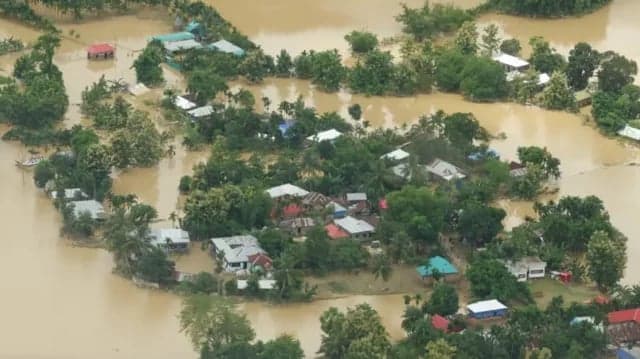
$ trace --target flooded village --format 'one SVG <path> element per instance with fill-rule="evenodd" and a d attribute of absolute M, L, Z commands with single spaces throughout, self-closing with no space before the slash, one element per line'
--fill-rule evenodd
<path fill-rule="evenodd" d="M 180 330 L 183 296 L 172 291 L 144 288 L 114 271 L 114 255 L 103 248 L 91 248 L 62 234 L 63 216 L 45 191 L 34 185 L 34 167 L 22 168 L 14 164 L 40 156 L 55 154 L 55 146 L 26 146 L 18 141 L 1 140 L 0 145 L 0 211 L 5 229 L 0 275 L 3 292 L 0 333 L 4 337 L 0 357 L 67 358 L 195 358 L 199 356 L 188 334 Z M 247 89 L 253 96 L 257 114 L 274 110 L 284 101 L 294 103 L 300 97 L 304 106 L 315 108 L 318 114 L 334 111 L 354 127 L 367 122 L 367 130 L 400 128 L 408 134 L 421 117 L 441 110 L 448 114 L 471 113 L 488 135 L 485 148 L 496 152 L 505 163 L 520 161 L 518 147 L 529 146 L 544 148 L 559 161 L 560 176 L 549 181 L 550 189 L 531 200 L 504 195 L 490 204 L 506 213 L 501 220 L 504 234 L 537 216 L 533 204 L 572 196 L 600 198 L 614 228 L 626 238 L 626 266 L 620 283 L 631 286 L 640 282 L 640 230 L 636 223 L 640 152 L 636 142 L 600 130 L 592 118 L 591 106 L 581 107 L 578 112 L 554 111 L 513 101 L 473 102 L 459 94 L 436 91 L 406 96 L 367 96 L 342 86 L 335 92 L 324 91 L 307 79 L 268 77 L 256 84 L 239 77 L 227 83 L 231 92 Z M 321 315 L 331 307 L 344 311 L 366 302 L 376 311 L 392 343 L 409 337 L 404 323 L 407 297 L 423 293 L 425 304 L 435 285 L 425 283 L 417 267 L 430 265 L 423 260 L 440 257 L 435 252 L 418 263 L 394 264 L 389 281 L 384 281 L 368 267 L 308 276 L 304 280 L 319 287 L 313 301 L 277 302 L 236 296 L 237 310 L 248 318 L 258 340 L 269 341 L 286 332 L 299 340 L 305 357 L 315 357 L 322 344 Z M 276 0 L 267 2 L 219 0 L 207 2 L 240 32 L 274 58 L 285 48 L 294 58 L 306 50 L 336 50 L 347 65 L 358 62 L 344 36 L 354 30 L 376 33 L 385 49 L 398 56 L 402 51 L 397 40 L 402 34 L 402 25 L 394 18 L 403 11 L 399 3 L 385 0 L 311 1 Z M 52 60 L 61 73 L 70 105 L 58 127 L 69 129 L 78 124 L 90 128 L 95 120 L 82 111 L 83 92 L 103 77 L 133 86 L 138 83 L 133 65 L 153 37 L 176 32 L 176 17 L 160 7 L 140 7 L 123 14 L 88 15 L 79 20 L 37 4 L 36 12 L 51 19 L 62 35 Z M 193 166 L 206 166 L 212 152 L 210 144 L 191 149 L 184 145 L 185 135 L 160 106 L 169 88 L 181 95 L 187 94 L 188 78 L 173 66 L 161 64 L 164 83 L 137 97 L 127 92 L 122 95 L 135 109 L 145 110 L 159 133 L 170 134 L 162 146 L 172 151 L 152 166 L 125 166 L 110 173 L 114 195 L 136 194 L 138 202 L 155 208 L 157 216 L 150 225 L 152 231 L 177 227 L 176 216 L 184 222 L 191 193 L 180 190 L 183 176 L 199 177 Z M 615 0 L 601 8 L 585 15 L 548 19 L 527 18 L 489 11 L 474 18 L 480 32 L 491 23 L 497 25 L 501 39 L 517 38 L 523 46 L 521 57 L 530 57 L 529 38 L 540 35 L 565 58 L 577 42 L 586 42 L 599 51 L 614 51 L 636 62 L 640 61 L 640 47 L 630 45 L 639 33 L 640 4 L 632 0 Z M 385 213 L 386 202 L 401 203 L 392 196 L 360 198 L 357 191 L 336 195 L 327 193 L 321 216 L 302 205 L 311 188 L 275 185 L 265 189 L 276 205 L 268 219 L 299 221 L 308 217 L 327 219 L 321 225 L 330 236 L 357 238 L 360 232 L 379 231 L 380 219 L 369 221 L 369 216 Z M 192 231 L 189 251 L 170 255 L 178 272 L 194 274 L 202 271 L 217 275 L 216 261 L 221 261 L 226 252 L 210 253 L 232 242 L 227 235 L 206 238 Z M 544 308 L 555 294 L 583 300 L 601 297 L 594 284 L 565 284 L 558 278 L 529 281 L 534 300 Z M 0 39 L 13 38 L 32 45 L 43 32 L 10 18 L 0 18 Z M 442 241 L 444 255 L 462 273 L 470 263 L 464 258 L 469 247 L 453 248 L 448 238 Z M 31 50 L 27 48 L 0 56 L 0 77 L 11 77 L 18 58 Z M 114 51 L 113 58 L 90 60 L 86 52 L 95 44 L 109 44 Z M 458 282 L 461 309 L 476 300 L 464 280 Z M 310 133 L 300 151 L 319 146 L 320 136 L 335 133 L 321 130 Z M 481 4 L 480 0 L 431 1 L 470 9 Z M 424 149 L 394 142 L 390 148 L 401 147 L 414 157 Z M 221 276 L 233 278 L 232 258 L 225 258 Z M 424 164 L 432 179 L 437 176 L 436 160 Z M 352 113 L 355 103 L 361 108 L 361 119 L 354 122 Z M 423 6 L 423 0 L 405 1 L 409 9 Z M 268 149 L 261 161 L 268 163 L 275 151 Z M 392 165 L 414 166 L 411 160 L 400 160 Z M 10 124 L 0 123 L 0 134 L 11 130 Z M 365 214 L 356 208 L 361 201 L 369 207 Z M 239 230 L 232 235 L 248 235 L 250 231 Z M 274 255 L 267 266 L 280 263 Z M 366 245 L 374 253 L 379 243 Z M 268 98 L 271 107 L 265 108 L 263 98 Z M 347 131 L 335 131 L 348 138 Z M 287 200 L 278 200 L 281 191 Z M 267 255 L 265 250 L 250 253 Z M 341 207 L 348 213 L 336 214 Z"/>

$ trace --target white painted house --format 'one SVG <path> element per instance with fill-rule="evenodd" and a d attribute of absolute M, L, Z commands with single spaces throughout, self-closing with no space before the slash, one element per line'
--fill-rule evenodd
<path fill-rule="evenodd" d="M 511 261 L 505 261 L 504 263 L 507 269 L 516 277 L 518 281 L 523 282 L 529 279 L 533 279 L 544 278 L 546 273 L 546 262 L 541 260 L 537 257 L 529 256 L 530 257 L 525 257 L 515 262 Z"/>
<path fill-rule="evenodd" d="M 63 199 L 67 200 L 78 199 L 84 199 L 88 198 L 87 194 L 83 192 L 80 188 L 72 188 L 70 189 L 64 189 L 63 193 Z M 59 195 L 57 191 L 51 191 L 49 194 L 50 198 L 53 199 L 59 198 Z"/>
<path fill-rule="evenodd" d="M 151 244 L 161 249 L 169 251 L 184 252 L 189 249 L 190 239 L 188 232 L 177 228 L 162 228 L 160 229 L 151 229 L 149 235 Z"/>
<path fill-rule="evenodd" d="M 506 72 L 518 71 L 519 72 L 527 70 L 530 64 L 526 61 L 520 58 L 504 53 L 501 53 L 493 57 L 493 60 L 501 64 L 504 68 Z"/>
<path fill-rule="evenodd" d="M 370 237 L 373 232 L 374 234 L 375 229 L 372 225 L 367 222 L 350 216 L 346 216 L 346 217 L 334 220 L 334 224 L 346 232 L 351 238 L 356 239 L 362 239 Z"/>
<path fill-rule="evenodd" d="M 259 245 L 257 239 L 251 235 L 236 235 L 236 236 L 213 238 L 210 240 L 212 244 L 212 254 L 216 255 L 223 252 L 223 260 L 224 262 L 222 266 L 226 272 L 237 272 L 251 269 L 250 266 L 250 258 L 258 254 L 264 254 L 265 252 Z"/>

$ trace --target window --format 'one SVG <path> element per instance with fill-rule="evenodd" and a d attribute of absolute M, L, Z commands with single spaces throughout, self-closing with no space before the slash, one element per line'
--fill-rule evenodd
<path fill-rule="evenodd" d="M 531 275 L 535 275 L 544 274 L 544 270 L 530 270 L 529 273 Z"/>

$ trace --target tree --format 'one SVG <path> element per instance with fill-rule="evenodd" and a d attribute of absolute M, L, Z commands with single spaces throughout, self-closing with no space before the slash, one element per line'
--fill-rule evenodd
<path fill-rule="evenodd" d="M 403 25 L 402 31 L 407 34 L 412 35 L 418 42 L 435 36 L 441 33 L 449 33 L 454 31 L 460 27 L 463 23 L 472 19 L 471 13 L 465 10 L 450 4 L 446 5 L 438 4 L 430 5 L 428 1 L 420 8 L 412 9 L 402 3 L 402 13 L 396 16 L 396 20 Z"/>
<path fill-rule="evenodd" d="M 330 250 L 331 245 L 327 234 L 323 227 L 320 226 L 316 226 L 307 233 L 307 238 L 304 243 L 304 257 L 305 267 L 310 269 L 317 273 L 322 274 L 328 270 Z"/>
<path fill-rule="evenodd" d="M 323 331 L 319 353 L 330 359 L 347 358 L 351 359 L 362 358 L 384 358 L 391 346 L 387 333 L 380 320 L 378 313 L 367 304 L 360 304 L 353 308 L 349 308 L 345 314 L 332 307 L 323 313 L 320 319 L 322 332 Z"/>
<path fill-rule="evenodd" d="M 454 113 L 443 118 L 442 122 L 444 123 L 442 133 L 451 144 L 455 147 L 464 149 L 465 151 L 472 147 L 475 140 L 488 140 L 488 134 L 481 126 L 473 114 L 469 113 Z"/>
<path fill-rule="evenodd" d="M 385 282 L 389 280 L 393 269 L 392 269 L 389 257 L 384 254 L 378 254 L 373 256 L 372 263 L 372 271 L 375 279 L 382 278 Z"/>
<path fill-rule="evenodd" d="M 330 92 L 337 91 L 339 88 L 346 75 L 346 70 L 342 64 L 341 57 L 337 50 L 328 50 L 326 51 L 318 52 L 312 55 L 311 63 L 312 83 L 319 85 L 323 89 Z"/>
<path fill-rule="evenodd" d="M 175 270 L 174 262 L 170 261 L 164 251 L 156 247 L 152 247 L 147 251 L 137 260 L 135 272 L 139 278 L 153 283 L 157 283 L 161 285 L 165 285 L 173 281 L 173 277 Z"/>
<path fill-rule="evenodd" d="M 565 65 L 565 61 L 563 57 L 550 47 L 549 43 L 539 36 L 530 38 L 529 43 L 532 48 L 532 53 L 529 61 L 536 70 L 541 73 L 552 73 L 556 71 L 562 71 Z"/>
<path fill-rule="evenodd" d="M 532 302 L 532 297 L 529 288 L 523 283 L 517 281 L 516 277 L 509 272 L 502 262 L 495 259 L 481 257 L 473 260 L 470 265 L 465 274 L 470 283 L 471 292 L 473 296 L 480 299 L 489 298 L 496 298 L 501 301 L 519 300 L 526 302 Z"/>
<path fill-rule="evenodd" d="M 514 56 L 518 56 L 521 50 L 521 45 L 518 39 L 513 38 L 509 39 L 504 39 L 500 45 L 500 51 L 507 54 Z"/>
<path fill-rule="evenodd" d="M 282 335 L 277 338 L 264 343 L 262 350 L 257 357 L 260 359 L 304 359 L 304 353 L 300 345 L 299 340 L 289 335 Z"/>
<path fill-rule="evenodd" d="M 315 52 L 312 50 L 308 52 L 305 50 L 294 59 L 294 68 L 295 76 L 302 79 L 307 79 L 311 78 L 312 74 L 312 57 Z"/>
<path fill-rule="evenodd" d="M 437 283 L 432 293 L 428 302 L 426 302 L 424 307 L 426 312 L 433 315 L 436 314 L 446 316 L 454 314 L 458 311 L 459 303 L 458 295 L 455 287 L 445 283 Z"/>
<path fill-rule="evenodd" d="M 540 167 L 543 173 L 546 178 L 559 178 L 561 174 L 560 167 L 560 160 L 552 155 L 547 149 L 534 146 L 529 146 L 527 147 L 518 147 L 517 151 L 520 162 L 526 166 L 532 165 L 536 165 Z"/>
<path fill-rule="evenodd" d="M 48 160 L 43 160 L 36 165 L 33 178 L 35 183 L 38 188 L 42 188 L 45 187 L 46 183 L 55 178 L 56 170 L 55 166 Z"/>
<path fill-rule="evenodd" d="M 194 97 L 196 102 L 200 105 L 205 105 L 210 100 L 216 97 L 217 94 L 227 91 L 228 87 L 224 78 L 213 72 L 207 69 L 196 69 L 188 75 L 187 91 Z"/>
<path fill-rule="evenodd" d="M 437 59 L 437 64 L 435 72 L 435 78 L 439 89 L 443 91 L 450 92 L 456 91 L 460 88 L 460 84 L 463 78 L 462 76 L 462 72 L 465 68 L 467 61 L 467 57 L 459 51 L 454 49 L 444 50 Z"/>
<path fill-rule="evenodd" d="M 567 79 L 563 73 L 557 71 L 552 74 L 549 83 L 542 93 L 542 105 L 546 108 L 554 110 L 577 110 L 576 100 L 573 92 L 567 83 Z"/>
<path fill-rule="evenodd" d="M 610 0 L 592 0 L 587 2 L 580 0 L 566 0 L 559 2 L 554 1 L 550 2 L 545 0 L 531 0 L 527 1 L 513 0 L 492 0 L 488 3 L 496 9 L 510 14 L 528 16 L 536 18 L 541 17 L 554 18 L 572 15 L 577 15 L 589 12 L 599 8 L 610 2 Z"/>
<path fill-rule="evenodd" d="M 489 101 L 499 99 L 505 97 L 508 93 L 508 89 L 505 72 L 502 66 L 489 58 L 475 57 L 467 60 L 461 74 L 462 79 L 460 86 L 463 94 L 470 99 L 477 101 Z"/>
<path fill-rule="evenodd" d="M 254 83 L 260 83 L 266 75 L 267 76 L 274 68 L 273 58 L 267 55 L 266 56 L 262 50 L 252 50 L 246 54 L 239 66 L 240 73 L 244 75 L 249 82 Z"/>
<path fill-rule="evenodd" d="M 582 42 L 576 44 L 569 54 L 568 63 L 566 70 L 566 75 L 570 86 L 575 90 L 581 90 L 587 87 L 589 78 L 592 76 L 599 63 L 599 55 L 597 51 L 593 49 L 589 44 Z"/>
<path fill-rule="evenodd" d="M 426 348 L 426 354 L 425 359 L 454 359 L 456 354 L 456 350 L 455 346 L 450 345 L 445 339 L 440 338 L 440 339 L 433 341 L 428 342 Z"/>
<path fill-rule="evenodd" d="M 361 119 L 362 113 L 362 109 L 360 105 L 356 103 L 348 107 L 348 112 L 350 116 L 351 116 L 353 120 L 358 121 Z"/>
<path fill-rule="evenodd" d="M 467 55 L 475 55 L 478 49 L 477 39 L 478 35 L 477 28 L 474 22 L 468 21 L 463 23 L 456 35 L 454 42 L 455 46 L 462 54 Z"/>
<path fill-rule="evenodd" d="M 624 269 L 626 265 L 626 238 L 621 238 L 621 236 L 613 237 L 603 231 L 597 231 L 593 233 L 587 247 L 587 259 L 589 266 L 589 275 L 591 279 L 595 281 L 599 288 L 604 289 L 610 289 L 622 278 Z"/>
<path fill-rule="evenodd" d="M 292 70 L 294 66 L 292 59 L 288 52 L 284 49 L 282 49 L 276 58 L 275 72 L 276 76 L 281 77 L 290 77 L 292 74 Z"/>
<path fill-rule="evenodd" d="M 605 52 L 602 56 L 603 59 L 600 65 L 600 69 L 598 72 L 598 83 L 600 91 L 611 92 L 619 92 L 624 86 L 633 82 L 634 78 L 638 71 L 636 62 L 614 52 Z"/>
<path fill-rule="evenodd" d="M 463 238 L 472 241 L 477 247 L 485 244 L 492 240 L 503 229 L 502 222 L 507 213 L 502 209 L 476 203 L 472 203 L 463 209 L 458 222 L 458 230 Z"/>
<path fill-rule="evenodd" d="M 491 57 L 500 49 L 501 41 L 498 35 L 498 26 L 492 23 L 485 28 L 481 37 L 482 41 L 482 53 L 484 56 Z"/>
<path fill-rule="evenodd" d="M 365 54 L 363 59 L 360 59 L 355 66 L 349 73 L 348 82 L 352 90 L 369 95 L 383 95 L 391 89 L 394 72 L 394 67 L 391 54 L 388 52 L 382 52 L 378 50 L 374 50 Z"/>
<path fill-rule="evenodd" d="M 179 315 L 181 330 L 188 335 L 195 349 L 200 351 L 206 348 L 214 351 L 222 346 L 226 344 L 241 343 L 247 343 L 254 339 L 255 333 L 245 315 L 238 314 L 233 304 L 226 299 L 221 297 L 198 294 L 188 297 L 183 301 L 182 308 Z"/>
<path fill-rule="evenodd" d="M 344 37 L 349 44 L 352 52 L 356 54 L 361 54 L 366 53 L 375 49 L 378 44 L 378 40 L 375 34 L 369 32 L 363 31 L 353 31 Z"/>
<path fill-rule="evenodd" d="M 132 67 L 135 69 L 137 81 L 151 87 L 161 84 L 164 80 L 162 70 L 160 66 L 163 60 L 162 45 L 157 41 L 151 41 L 134 62 Z"/>

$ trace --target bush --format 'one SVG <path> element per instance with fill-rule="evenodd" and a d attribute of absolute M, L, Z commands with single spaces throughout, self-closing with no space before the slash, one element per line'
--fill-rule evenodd
<path fill-rule="evenodd" d="M 228 295 L 234 295 L 238 294 L 237 281 L 236 279 L 232 279 L 224 282 L 225 294 Z"/>
<path fill-rule="evenodd" d="M 210 273 L 206 272 L 200 272 L 193 277 L 189 280 L 181 282 L 177 287 L 176 290 L 181 293 L 190 295 L 199 293 L 206 294 L 211 294 L 217 292 L 218 288 L 218 279 Z"/>
<path fill-rule="evenodd" d="M 190 176 L 186 175 L 180 178 L 179 189 L 180 193 L 185 194 L 189 193 L 192 189 L 193 183 L 193 178 Z"/>
<path fill-rule="evenodd" d="M 465 67 L 467 61 L 467 57 L 458 51 L 453 49 L 451 49 L 442 53 L 437 60 L 437 65 L 435 73 L 436 82 L 438 87 L 441 91 L 450 92 L 456 91 L 460 88 L 460 84 L 462 80 L 462 72 Z"/>
<path fill-rule="evenodd" d="M 369 32 L 363 31 L 353 31 L 346 35 L 345 39 L 350 45 L 352 52 L 360 54 L 369 52 L 375 49 L 378 44 L 378 40 L 375 34 Z"/>
<path fill-rule="evenodd" d="M 475 101 L 490 101 L 504 98 L 508 93 L 508 89 L 505 72 L 502 66 L 490 59 L 482 57 L 475 57 L 467 61 L 462 72 L 462 81 L 460 85 L 462 91 L 465 96 Z"/>

